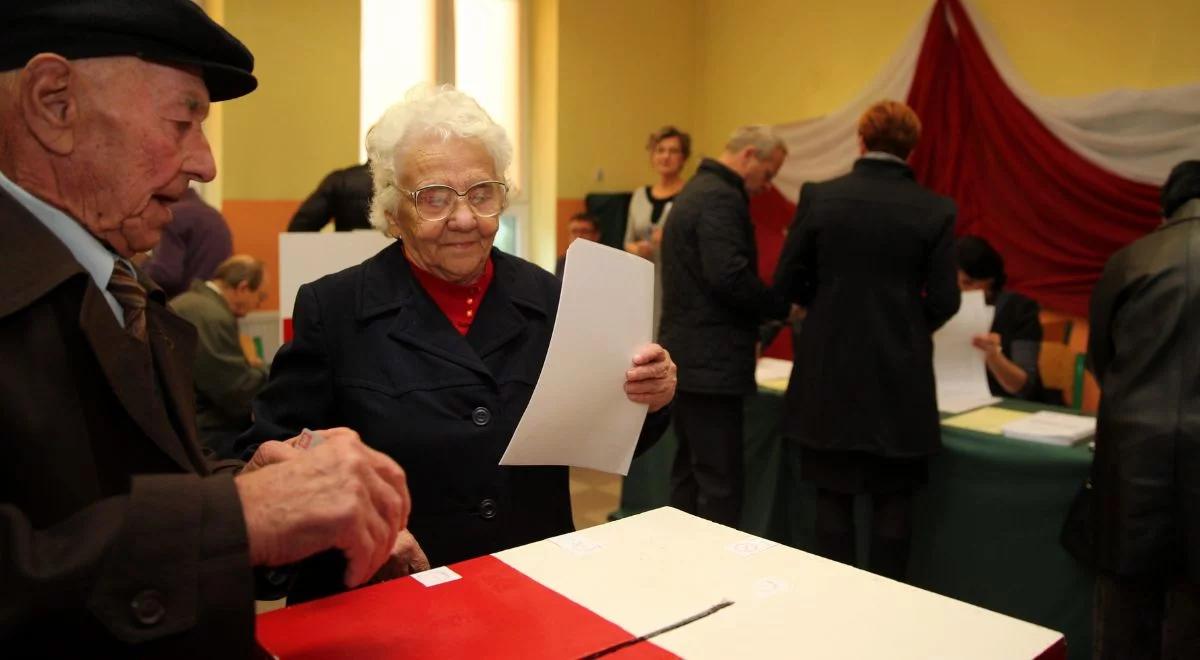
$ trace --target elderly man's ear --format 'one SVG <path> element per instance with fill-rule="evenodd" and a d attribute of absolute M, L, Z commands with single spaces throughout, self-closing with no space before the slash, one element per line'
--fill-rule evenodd
<path fill-rule="evenodd" d="M 78 109 L 76 97 L 77 73 L 69 62 L 60 56 L 52 54 L 39 54 L 29 61 L 21 74 L 19 86 L 21 112 L 31 133 L 46 150 L 57 155 L 67 155 L 73 151 L 75 144 L 75 125 Z"/>

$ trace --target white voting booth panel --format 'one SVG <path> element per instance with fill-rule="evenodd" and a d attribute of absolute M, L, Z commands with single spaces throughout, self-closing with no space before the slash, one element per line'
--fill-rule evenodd
<path fill-rule="evenodd" d="M 373 229 L 348 232 L 320 233 L 280 233 L 279 238 L 279 294 L 280 298 L 279 335 L 282 341 L 288 341 L 284 329 L 291 320 L 298 291 L 301 285 L 361 263 L 392 243 L 392 239 Z"/>
<path fill-rule="evenodd" d="M 686 659 L 785 658 L 1026 660 L 1057 655 L 1051 651 L 1063 641 L 1060 633 L 891 580 L 664 507 L 600 526 L 494 554 L 517 570 L 637 636 L 656 630 L 727 600 L 734 603 L 712 615 L 653 638 L 652 643 Z"/>

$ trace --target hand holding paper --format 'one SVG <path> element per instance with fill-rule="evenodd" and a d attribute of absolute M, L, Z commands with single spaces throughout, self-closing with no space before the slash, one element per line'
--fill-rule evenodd
<path fill-rule="evenodd" d="M 575 241 L 569 246 L 560 301 L 547 356 L 531 400 L 501 461 L 500 465 L 572 465 L 626 474 L 648 409 L 659 410 L 674 397 L 675 366 L 665 350 L 650 343 L 653 293 L 653 264 L 639 257 L 589 241 Z"/>

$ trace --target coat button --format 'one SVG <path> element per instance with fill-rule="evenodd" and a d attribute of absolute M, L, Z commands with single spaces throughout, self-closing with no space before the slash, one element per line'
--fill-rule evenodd
<path fill-rule="evenodd" d="M 479 507 L 480 515 L 485 519 L 492 519 L 496 517 L 497 513 L 497 506 L 495 501 L 489 498 L 481 501 Z"/>
<path fill-rule="evenodd" d="M 479 406 L 472 413 L 472 419 L 475 425 L 482 427 L 488 425 L 491 419 L 491 412 L 485 407 Z"/>
<path fill-rule="evenodd" d="M 136 622 L 143 626 L 150 627 L 158 624 L 164 619 L 166 613 L 161 594 L 155 590 L 144 590 L 136 595 L 131 604 L 132 613 Z"/>

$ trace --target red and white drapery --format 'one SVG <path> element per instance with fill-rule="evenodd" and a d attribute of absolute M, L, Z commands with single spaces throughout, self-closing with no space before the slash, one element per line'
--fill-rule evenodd
<path fill-rule="evenodd" d="M 995 38 L 973 9 L 961 0 L 937 0 L 926 19 L 915 28 L 903 47 L 855 100 L 825 117 L 776 127 L 789 145 L 789 156 L 776 181 L 777 190 L 755 198 L 751 207 L 758 227 L 763 276 L 770 277 L 801 183 L 835 177 L 848 171 L 857 156 L 856 120 L 869 105 L 883 98 L 906 99 L 923 121 L 923 138 L 911 159 L 918 181 L 956 200 L 960 209 L 957 232 L 985 236 L 1005 257 L 1011 287 L 1038 300 L 1046 308 L 1086 316 L 1089 294 L 1107 259 L 1115 251 L 1153 229 L 1161 221 L 1158 188 L 1176 162 L 1200 156 L 1200 84 L 1146 91 L 1123 90 L 1067 100 L 1040 96 L 1021 80 Z"/>

